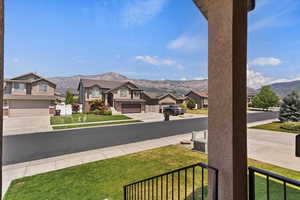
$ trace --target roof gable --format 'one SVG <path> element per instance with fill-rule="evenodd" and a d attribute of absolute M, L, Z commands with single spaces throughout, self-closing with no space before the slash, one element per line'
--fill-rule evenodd
<path fill-rule="evenodd" d="M 13 80 L 32 80 L 41 79 L 42 77 L 34 73 L 26 73 L 28 74 L 24 74 L 10 79 Z"/>
<path fill-rule="evenodd" d="M 44 78 L 42 78 L 32 81 L 32 83 L 37 83 L 43 81 L 47 82 L 53 86 L 55 89 L 56 85 L 56 84 Z"/>
<path fill-rule="evenodd" d="M 184 96 L 188 96 L 192 93 L 203 98 L 208 98 L 208 93 L 205 91 L 192 91 L 194 90 L 191 91 Z"/>

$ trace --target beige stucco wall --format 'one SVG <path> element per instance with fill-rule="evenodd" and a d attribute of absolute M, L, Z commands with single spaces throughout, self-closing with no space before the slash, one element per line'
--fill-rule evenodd
<path fill-rule="evenodd" d="M 123 87 L 121 88 L 117 90 L 115 90 L 117 91 L 113 93 L 113 98 L 116 99 L 131 99 L 131 93 L 129 89 L 125 87 Z M 126 96 L 121 96 L 121 91 L 122 89 L 126 90 Z"/>
<path fill-rule="evenodd" d="M 32 85 L 31 94 L 34 95 L 54 95 L 55 91 L 55 89 L 52 85 L 45 81 L 38 81 L 38 82 L 33 83 Z M 47 92 L 40 92 L 39 89 L 39 84 L 42 82 L 43 84 L 47 84 L 48 85 L 47 89 Z"/>

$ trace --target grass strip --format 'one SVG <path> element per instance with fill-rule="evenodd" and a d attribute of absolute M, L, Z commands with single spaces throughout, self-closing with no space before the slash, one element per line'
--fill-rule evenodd
<path fill-rule="evenodd" d="M 96 123 L 86 124 L 74 125 L 58 126 L 53 126 L 52 128 L 55 130 L 67 129 L 76 128 L 90 127 L 101 126 L 111 125 L 126 124 L 141 122 L 144 122 L 140 120 L 126 120 L 124 121 L 113 122 L 103 123 Z"/>

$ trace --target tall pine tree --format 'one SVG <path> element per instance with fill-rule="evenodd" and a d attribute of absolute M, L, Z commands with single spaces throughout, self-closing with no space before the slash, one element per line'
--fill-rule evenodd
<path fill-rule="evenodd" d="M 299 122 L 300 120 L 300 98 L 298 94 L 294 91 L 293 92 L 289 94 L 284 98 L 280 108 L 279 120 L 282 122 L 292 121 L 293 122 Z"/>

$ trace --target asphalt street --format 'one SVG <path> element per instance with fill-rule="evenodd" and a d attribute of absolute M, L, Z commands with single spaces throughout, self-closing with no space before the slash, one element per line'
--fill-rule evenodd
<path fill-rule="evenodd" d="M 12 164 L 57 156 L 72 153 L 107 147 L 158 138 L 177 135 L 199 130 L 203 130 L 207 129 L 207 118 L 197 118 L 195 119 L 188 119 L 147 123 L 123 125 L 115 126 L 78 129 L 59 131 L 45 132 L 29 134 L 9 136 L 5 136 L 3 139 L 4 144 L 3 149 L 4 156 L 3 161 L 4 165 Z M 262 113 L 252 113 L 248 114 L 248 122 L 260 121 L 270 119 L 277 118 L 278 112 L 266 112 Z"/>

